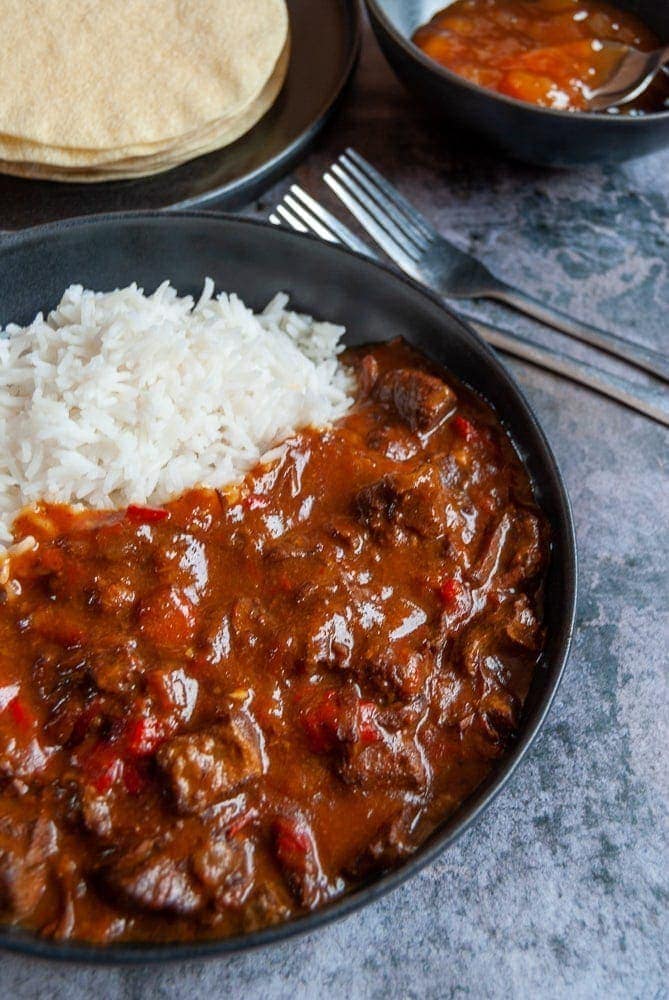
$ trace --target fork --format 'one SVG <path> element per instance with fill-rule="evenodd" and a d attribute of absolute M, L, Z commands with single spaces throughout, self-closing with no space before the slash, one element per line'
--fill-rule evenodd
<path fill-rule="evenodd" d="M 528 361 L 614 399 L 664 424 L 669 427 L 669 408 L 665 394 L 658 389 L 642 386 L 547 347 L 540 346 L 508 330 L 485 323 L 464 313 L 454 313 L 471 326 L 491 345 L 509 354 Z M 338 219 L 297 185 L 293 184 L 268 220 L 276 226 L 286 226 L 300 233 L 315 235 L 326 242 L 343 245 L 377 262 L 381 260 L 372 249 Z"/>
<path fill-rule="evenodd" d="M 386 254 L 402 269 L 422 283 L 448 297 L 457 298 L 490 298 L 495 299 L 571 337 L 612 354 L 669 382 L 669 358 L 658 352 L 581 322 L 545 304 L 499 279 L 483 264 L 448 241 L 377 171 L 356 151 L 349 148 L 324 176 L 324 180 Z"/>

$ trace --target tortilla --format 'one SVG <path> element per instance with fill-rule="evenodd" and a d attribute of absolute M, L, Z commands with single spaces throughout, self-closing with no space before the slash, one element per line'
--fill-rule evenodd
<path fill-rule="evenodd" d="M 86 158 L 108 150 L 109 161 L 159 153 L 186 138 L 216 127 L 217 123 L 241 121 L 262 94 L 274 73 L 288 37 L 288 15 L 284 0 L 122 0 L 66 0 L 0 0 L 0 130 L 5 154 L 13 142 L 45 147 L 35 159 L 39 164 L 58 157 L 58 151 L 74 151 L 69 162 L 86 164 Z"/>
<path fill-rule="evenodd" d="M 127 158 L 91 166 L 65 166 L 42 162 L 5 159 L 3 144 L 0 139 L 0 172 L 27 178 L 68 182 L 87 183 L 142 177 L 172 169 L 185 161 L 230 144 L 250 130 L 267 112 L 275 102 L 284 82 L 289 62 L 289 45 L 287 44 L 280 58 L 274 73 L 259 96 L 242 115 L 215 128 L 208 130 L 198 137 L 175 147 L 167 147 L 164 151 L 153 156 Z"/>

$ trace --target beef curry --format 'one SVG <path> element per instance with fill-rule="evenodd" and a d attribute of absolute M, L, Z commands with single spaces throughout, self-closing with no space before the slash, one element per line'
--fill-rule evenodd
<path fill-rule="evenodd" d="M 16 537 L 34 536 L 38 547 L 15 557 L 0 596 L 0 906 L 3 919 L 54 938 L 95 942 L 202 939 L 244 932 L 312 910 L 406 858 L 480 783 L 512 740 L 543 642 L 541 598 L 549 548 L 547 525 L 536 505 L 528 476 L 494 413 L 463 386 L 452 387 L 406 344 L 395 342 L 346 355 L 357 377 L 358 399 L 348 415 L 328 430 L 307 429 L 287 441 L 274 463 L 257 467 L 233 490 L 193 489 L 162 508 L 130 507 L 121 512 L 93 512 L 46 504 L 21 514 Z"/>

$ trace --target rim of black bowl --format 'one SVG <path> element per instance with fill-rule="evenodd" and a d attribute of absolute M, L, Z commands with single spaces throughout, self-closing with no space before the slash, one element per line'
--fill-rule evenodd
<path fill-rule="evenodd" d="M 450 82 L 454 82 L 475 93 L 484 94 L 495 100 L 512 107 L 521 107 L 536 114 L 555 117 L 562 120 L 617 123 L 642 125 L 659 120 L 669 119 L 669 108 L 662 111 L 645 113 L 641 115 L 607 115 L 601 112 L 583 111 L 570 111 L 547 108 L 506 95 L 492 89 L 480 86 L 455 73 L 425 54 L 408 36 L 398 29 L 377 0 L 364 0 L 368 12 L 406 53 L 411 58 L 422 65 L 425 69 Z"/>
<path fill-rule="evenodd" d="M 540 665 L 551 674 L 534 710 L 533 718 L 524 724 L 519 737 L 496 769 L 450 817 L 399 867 L 355 889 L 312 913 L 246 934 L 194 942 L 149 942 L 102 945 L 56 941 L 7 925 L 0 925 L 0 949 L 34 958 L 93 965 L 139 965 L 221 958 L 287 941 L 345 917 L 378 900 L 425 868 L 472 826 L 509 781 L 537 737 L 547 717 L 565 671 L 574 630 L 577 590 L 577 546 L 571 506 L 563 477 L 551 447 L 528 401 L 510 370 L 504 366 L 493 350 L 470 326 L 451 311 L 435 293 L 391 267 L 338 245 L 328 245 L 328 252 L 346 255 L 384 273 L 435 303 L 486 356 L 497 376 L 511 387 L 526 420 L 537 439 L 542 460 L 552 478 L 556 502 L 556 526 L 563 550 L 564 602 L 556 636 L 557 648 L 551 662 Z M 307 240 L 323 245 L 318 238 L 277 228 L 265 222 L 213 211 L 176 210 L 123 212 L 81 216 L 1 235 L 0 250 L 30 239 L 53 236 L 62 230 L 144 218 L 184 218 L 226 221 L 284 234 L 288 239 Z"/>

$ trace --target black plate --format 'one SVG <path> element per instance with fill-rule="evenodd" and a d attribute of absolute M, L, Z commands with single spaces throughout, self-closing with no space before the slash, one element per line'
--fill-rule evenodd
<path fill-rule="evenodd" d="M 529 162 L 558 166 L 569 166 L 593 162 L 605 163 L 642 155 L 669 145 L 669 110 L 641 116 L 600 114 L 560 111 L 539 107 L 475 85 L 437 63 L 410 41 L 413 32 L 439 9 L 449 6 L 449 0 L 365 0 L 372 25 L 383 52 L 396 73 L 430 110 L 446 119 L 454 127 L 475 133 L 501 152 Z M 655 32 L 664 44 L 669 44 L 669 2 L 665 0 L 615 0 L 615 5 L 634 13 Z"/>
<path fill-rule="evenodd" d="M 230 146 L 195 159 L 169 171 L 147 178 L 91 184 L 71 184 L 20 179 L 0 174 L 0 229 L 14 229 L 77 216 L 109 212 L 196 206 L 216 199 L 217 208 L 232 209 L 253 199 L 285 172 L 303 155 L 334 110 L 354 68 L 360 45 L 361 23 L 359 0 L 287 0 L 291 27 L 291 57 L 286 82 L 274 106 L 253 129 Z"/>
<path fill-rule="evenodd" d="M 552 452 L 516 382 L 486 344 L 432 295 L 410 280 L 347 250 L 259 223 L 214 214 L 180 213 L 142 213 L 75 220 L 11 235 L 0 242 L 0 322 L 30 323 L 36 312 L 55 306 L 66 286 L 73 282 L 102 291 L 136 281 L 149 292 L 168 277 L 181 293 L 198 294 L 205 276 L 213 277 L 219 290 L 237 291 L 252 308 L 261 309 L 276 291 L 290 292 L 292 307 L 346 325 L 350 345 L 402 336 L 476 390 L 495 407 L 533 479 L 537 500 L 552 525 L 553 548 L 546 595 L 547 645 L 530 690 L 517 743 L 473 796 L 401 867 L 308 916 L 243 936 L 205 943 L 90 946 L 44 940 L 10 928 L 0 929 L 0 946 L 43 957 L 106 963 L 162 961 L 219 955 L 278 941 L 294 934 L 312 930 L 379 897 L 427 864 L 471 823 L 505 783 L 532 742 L 547 713 L 565 665 L 572 632 L 576 589 L 576 559 L 574 533 L 568 498 Z"/>

